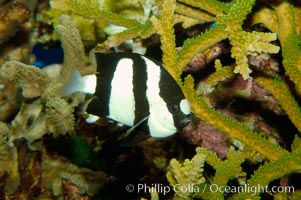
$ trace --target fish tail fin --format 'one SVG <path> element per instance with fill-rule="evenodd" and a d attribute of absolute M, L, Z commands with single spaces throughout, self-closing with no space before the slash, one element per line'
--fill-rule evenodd
<path fill-rule="evenodd" d="M 96 85 L 96 75 L 92 74 L 93 75 L 87 75 L 81 76 L 79 71 L 77 69 L 73 69 L 73 70 L 71 73 L 69 80 L 65 83 L 63 89 L 62 87 L 61 95 L 64 96 L 65 96 L 78 92 L 90 94 L 94 94 L 95 93 Z"/>

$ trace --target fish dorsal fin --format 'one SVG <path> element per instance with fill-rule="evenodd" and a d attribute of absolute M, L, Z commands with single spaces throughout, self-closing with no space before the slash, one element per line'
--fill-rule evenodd
<path fill-rule="evenodd" d="M 126 56 L 120 56 L 125 53 L 111 53 L 95 52 L 95 59 L 97 67 L 97 72 L 102 71 L 103 68 L 113 68 L 113 72 L 115 70 L 114 68 L 121 59 L 125 57 Z"/>
<path fill-rule="evenodd" d="M 149 131 L 144 130 L 144 127 L 147 126 L 148 120 L 148 116 L 141 120 L 136 124 L 134 126 L 127 130 L 125 136 L 120 142 L 122 146 L 132 146 L 137 144 L 151 137 L 150 136 L 148 132 Z"/>

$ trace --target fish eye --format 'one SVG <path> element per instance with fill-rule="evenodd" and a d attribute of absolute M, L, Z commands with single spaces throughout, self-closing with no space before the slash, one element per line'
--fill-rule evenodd
<path fill-rule="evenodd" d="M 175 105 L 171 106 L 171 109 L 172 113 L 175 113 L 179 112 L 179 106 L 178 105 Z"/>

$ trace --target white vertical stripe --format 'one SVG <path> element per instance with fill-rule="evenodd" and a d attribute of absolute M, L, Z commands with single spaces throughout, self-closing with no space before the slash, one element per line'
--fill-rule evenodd
<path fill-rule="evenodd" d="M 110 113 L 108 117 L 112 119 L 122 123 L 129 126 L 133 126 L 135 117 L 135 101 L 133 91 L 133 84 L 132 80 L 133 76 L 133 60 L 126 58 L 119 60 L 111 83 L 111 94 L 109 102 L 109 113 Z"/>
<path fill-rule="evenodd" d="M 151 136 L 154 137 L 160 138 L 169 136 L 173 134 L 177 131 L 176 127 L 174 125 L 173 116 L 169 111 L 167 107 L 166 102 L 161 98 L 159 94 L 160 90 L 159 86 L 160 78 L 160 71 L 161 71 L 160 67 L 150 60 L 144 57 L 142 58 L 146 61 L 147 69 L 147 73 L 148 77 L 147 82 L 147 89 L 146 93 L 149 104 L 150 110 L 150 115 L 148 120 L 148 124 L 150 131 Z"/>

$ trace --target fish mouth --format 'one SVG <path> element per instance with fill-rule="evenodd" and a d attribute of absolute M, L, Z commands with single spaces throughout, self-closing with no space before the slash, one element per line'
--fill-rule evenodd
<path fill-rule="evenodd" d="M 189 117 L 186 117 L 179 122 L 179 126 L 183 128 L 184 127 L 188 125 L 191 121 L 190 115 Z"/>

